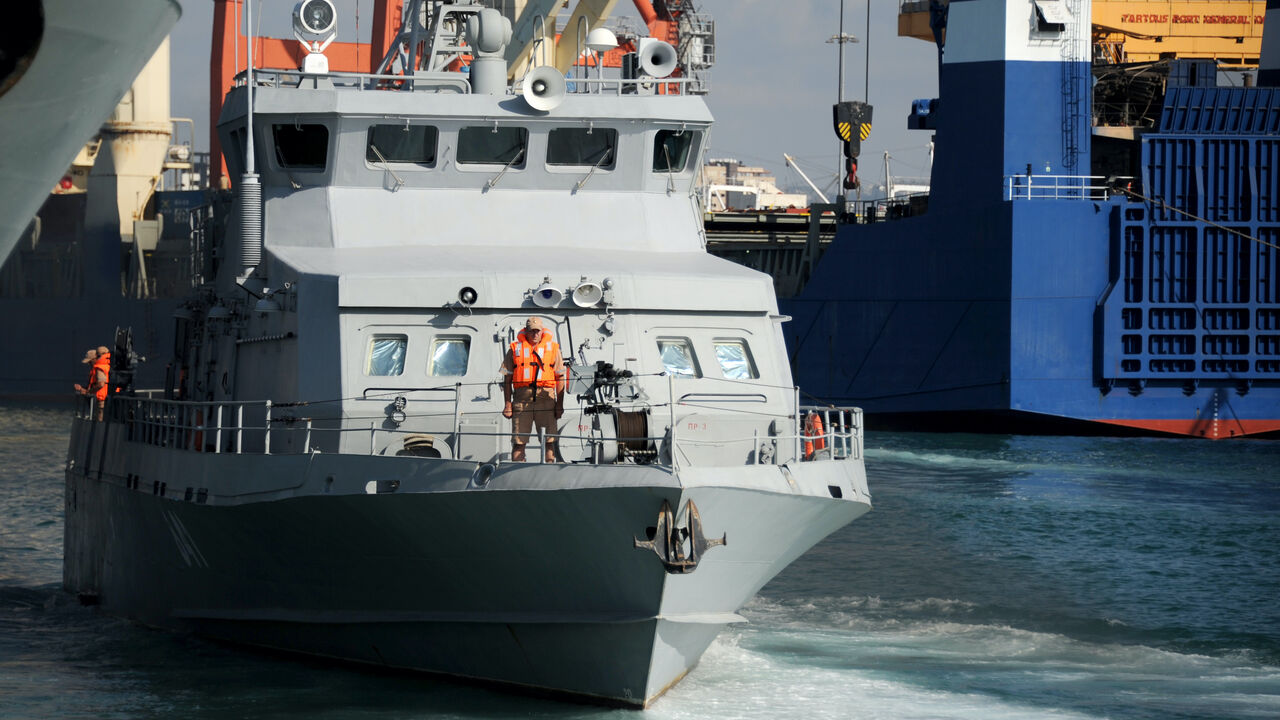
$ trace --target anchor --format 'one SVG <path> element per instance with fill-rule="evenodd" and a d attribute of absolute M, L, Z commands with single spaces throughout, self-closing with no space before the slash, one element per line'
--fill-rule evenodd
<path fill-rule="evenodd" d="M 719 539 L 704 536 L 702 520 L 695 504 L 691 499 L 687 504 L 687 522 L 685 527 L 677 527 L 674 514 L 668 502 L 663 500 L 651 540 L 642 541 L 633 537 L 634 547 L 651 549 L 659 558 L 668 574 L 685 574 L 693 572 L 697 567 L 703 554 L 710 548 L 727 545 L 727 533 Z M 686 538 L 690 540 L 688 556 L 683 550 Z"/>

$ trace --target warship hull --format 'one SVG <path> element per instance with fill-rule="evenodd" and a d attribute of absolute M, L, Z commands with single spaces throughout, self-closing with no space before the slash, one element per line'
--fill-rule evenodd
<path fill-rule="evenodd" d="M 0 199 L 0 262 L 7 257 L 53 187 L 79 150 L 98 129 L 177 20 L 181 11 L 176 0 L 137 0 L 84 3 L 71 0 L 45 0 L 29 32 L 39 34 L 39 42 L 30 53 L 25 69 L 0 78 Z"/>
<path fill-rule="evenodd" d="M 831 462 L 674 470 L 662 466 L 501 464 L 495 467 L 457 460 L 319 453 L 278 455 L 199 452 L 129 439 L 129 423 L 80 420 L 73 427 L 67 470 L 64 587 L 112 613 L 151 625 L 249 645 L 394 668 L 424 671 L 574 695 L 609 704 L 644 707 L 688 673 L 725 624 L 743 621 L 736 611 L 767 581 L 820 539 L 866 512 L 871 507 L 862 462 Z M 659 513 L 666 505 L 675 510 L 677 526 L 698 515 L 706 537 L 727 542 L 707 549 L 690 570 L 671 570 L 652 549 L 636 546 L 663 528 Z"/>

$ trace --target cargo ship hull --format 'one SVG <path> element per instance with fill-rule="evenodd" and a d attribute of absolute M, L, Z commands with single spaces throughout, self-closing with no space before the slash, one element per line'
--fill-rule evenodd
<path fill-rule="evenodd" d="M 1055 20 L 1034 0 L 954 0 L 940 18 L 947 31 L 939 74 L 940 99 L 916 102 L 909 125 L 936 132 L 930 195 L 890 207 L 850 203 L 833 240 L 796 294 L 780 299 L 797 384 L 810 395 L 833 402 L 856 402 L 871 415 L 911 426 L 1011 431 L 1144 432 L 1222 438 L 1280 431 L 1280 88 L 1219 86 L 1213 61 L 1181 60 L 1137 67 L 1091 65 L 1090 2 L 1053 3 L 1068 14 Z M 1118 117 L 1128 126 L 1106 125 Z"/>

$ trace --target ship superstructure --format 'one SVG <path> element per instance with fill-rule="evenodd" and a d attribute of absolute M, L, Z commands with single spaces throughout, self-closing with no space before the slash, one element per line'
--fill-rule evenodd
<path fill-rule="evenodd" d="M 810 258 L 811 279 L 781 307 L 795 318 L 787 333 L 799 385 L 814 396 L 859 404 L 887 421 L 914 426 L 1098 432 L 1144 431 L 1219 438 L 1280 430 L 1280 293 L 1275 239 L 1280 225 L 1275 149 L 1280 139 L 1275 87 L 1218 87 L 1215 61 L 1189 59 L 1116 63 L 1117 44 L 1099 44 L 1098 15 L 1087 0 L 955 0 L 934 4 L 932 38 L 940 40 L 940 99 L 916 102 L 909 124 L 936 134 L 930 195 L 897 203 L 887 215 L 853 208 L 825 255 Z M 1263 16 L 1243 9 L 1226 13 L 1256 28 Z M 1219 13 L 1260 3 L 1220 2 Z M 920 3 L 903 3 L 904 13 L 919 10 Z"/>
<path fill-rule="evenodd" d="M 822 430 L 804 432 L 769 277 L 705 254 L 694 182 L 712 117 L 663 42 L 638 46 L 634 76 L 576 77 L 571 92 L 561 71 L 537 63 L 511 85 L 504 53 L 513 25 L 481 3 L 409 2 L 403 16 L 422 42 L 416 62 L 401 57 L 380 74 L 313 71 L 256 69 L 229 93 L 218 126 L 230 174 L 237 179 L 235 212 L 212 224 L 229 228 L 210 255 L 211 279 L 180 308 L 173 371 L 161 396 L 130 395 L 127 333 L 117 344 L 105 421 L 76 420 L 68 459 L 65 587 L 111 612 L 152 624 L 277 649 L 564 692 L 626 706 L 646 706 L 689 671 L 719 631 L 764 583 L 815 542 L 869 510 L 858 410 L 821 408 Z M 555 463 L 510 462 L 510 422 L 503 417 L 501 359 L 529 315 L 539 317 L 562 347 L 571 380 Z M 325 0 L 301 4 L 302 28 L 323 39 L 327 17 L 306 14 Z M 534 437 L 529 457 L 541 457 L 545 438 Z"/>

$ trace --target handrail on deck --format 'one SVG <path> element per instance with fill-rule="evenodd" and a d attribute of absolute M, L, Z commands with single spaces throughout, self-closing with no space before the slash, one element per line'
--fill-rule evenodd
<path fill-rule="evenodd" d="M 188 451 L 241 454 L 272 454 L 272 433 L 291 430 L 301 433 L 287 452 L 307 454 L 319 450 L 312 440 L 319 433 L 369 433 L 369 454 L 378 453 L 378 434 L 409 435 L 431 431 L 421 428 L 358 426 L 315 427 L 313 418 L 280 414 L 282 409 L 296 404 L 261 401 L 186 401 L 137 396 L 112 396 L 107 403 L 107 420 L 124 425 L 127 441 Z M 677 429 L 684 416 L 678 416 L 675 409 L 692 401 L 725 403 L 758 402 L 764 395 L 748 393 L 676 393 L 677 378 L 669 376 L 667 412 L 670 428 L 663 434 L 639 438 L 602 438 L 596 434 L 557 434 L 559 441 L 598 442 L 602 440 L 624 443 L 640 441 L 660 450 L 666 444 L 671 468 L 678 468 L 681 445 L 694 446 L 715 442 L 727 445 L 750 442 L 754 464 L 780 462 L 779 450 L 790 442 L 793 452 L 781 455 L 798 461 L 810 459 L 861 459 L 863 455 L 862 411 L 855 407 L 801 406 L 798 391 L 793 389 L 789 412 L 771 413 L 724 407 L 725 412 L 760 418 L 762 423 L 771 423 L 768 432 L 757 428 L 750 436 L 722 437 L 714 441 L 680 438 Z M 509 437 L 509 431 L 463 431 L 458 396 L 461 384 L 452 388 L 455 398 L 452 427 L 454 448 L 463 436 Z M 822 420 L 823 432 L 818 436 L 807 436 L 804 431 L 804 417 L 816 412 Z M 800 451 L 803 443 L 820 439 L 828 454 L 808 458 Z M 78 407 L 82 420 L 94 419 L 93 403 L 82 402 Z M 539 444 L 545 448 L 546 437 L 539 437 Z M 652 412 L 651 419 L 663 417 L 657 412 Z M 450 388 L 426 388 L 443 392 Z M 763 452 L 766 443 L 773 452 Z"/>
<path fill-rule="evenodd" d="M 445 78 L 437 73 L 422 73 L 409 75 L 348 72 L 307 73 L 294 69 L 255 69 L 254 74 L 258 87 L 297 87 L 303 84 L 322 80 L 337 88 L 347 88 L 359 91 L 380 91 L 385 90 L 412 91 L 417 85 L 426 88 L 451 88 L 461 93 L 470 94 L 469 84 L 463 75 L 457 74 L 457 78 Z M 691 87 L 697 82 L 697 78 L 685 77 L 594 78 L 585 77 L 565 77 L 569 94 L 602 94 L 620 96 L 691 95 Z M 241 71 L 233 80 L 233 87 L 244 87 L 247 83 L 246 71 Z M 509 91 L 511 95 L 520 95 L 521 84 L 516 82 Z"/>
<path fill-rule="evenodd" d="M 1105 201 L 1116 195 L 1125 195 L 1123 191 L 1133 180 L 1132 176 L 1099 176 L 1036 174 L 1027 174 L 1005 175 L 1005 201 L 1035 199 L 1080 200 L 1092 200 Z"/>

